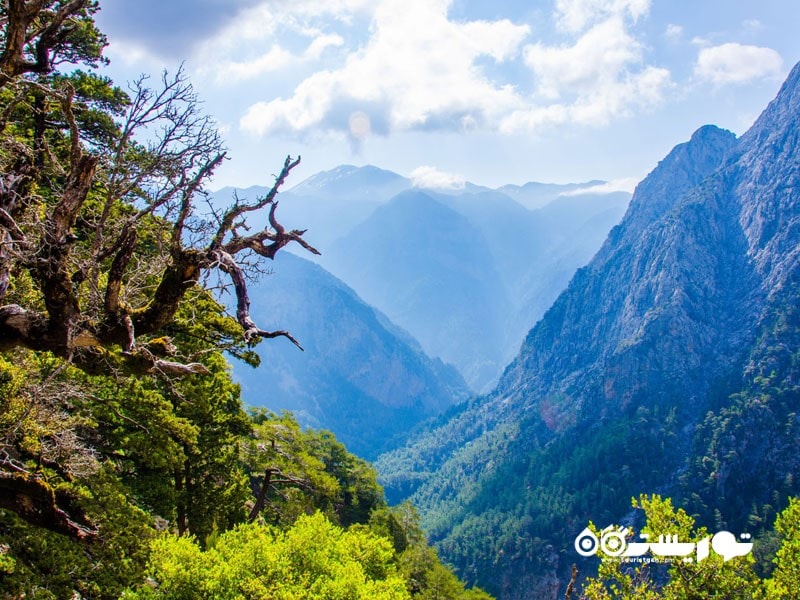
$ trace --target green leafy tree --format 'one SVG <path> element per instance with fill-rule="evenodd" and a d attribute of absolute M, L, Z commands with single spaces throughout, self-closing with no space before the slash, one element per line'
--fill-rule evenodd
<path fill-rule="evenodd" d="M 301 514 L 322 510 L 333 521 L 343 526 L 368 522 L 372 511 L 385 505 L 382 489 L 377 482 L 377 475 L 373 467 L 351 453 L 328 431 L 303 430 L 293 416 L 288 413 L 277 415 L 261 409 L 253 413 L 254 424 L 252 438 L 245 443 L 244 458 L 247 470 L 250 474 L 254 500 L 249 513 L 250 521 L 260 516 L 268 523 L 289 525 Z"/>
<path fill-rule="evenodd" d="M 479 588 L 465 588 L 465 584 L 447 567 L 441 561 L 435 549 L 430 547 L 420 523 L 420 517 L 415 507 L 409 502 L 405 502 L 395 507 L 373 511 L 369 526 L 384 537 L 392 541 L 398 557 L 399 570 L 406 582 L 407 588 L 412 597 L 429 600 L 491 600 L 491 596 Z"/>
<path fill-rule="evenodd" d="M 711 551 L 708 557 L 698 562 L 673 561 L 666 565 L 650 563 L 627 569 L 625 564 L 605 556 L 601 549 L 598 554 L 603 558 L 596 578 L 589 578 L 584 589 L 584 597 L 590 600 L 631 599 L 649 599 L 682 600 L 710 598 L 732 598 L 741 599 L 754 598 L 759 591 L 760 582 L 753 568 L 755 561 L 751 554 L 726 561 L 722 557 Z M 648 496 L 644 495 L 633 501 L 633 508 L 644 510 L 646 522 L 642 532 L 654 539 L 661 535 L 677 535 L 680 541 L 696 543 L 711 536 L 704 527 L 695 528 L 694 519 L 681 509 L 675 509 L 670 499 L 656 495 Z"/>
<path fill-rule="evenodd" d="M 182 311 L 173 328 L 174 345 L 201 354 L 209 375 L 191 375 L 172 381 L 157 377 L 89 375 L 48 354 L 16 350 L 14 363 L 0 354 L 0 455 L 5 469 L 14 473 L 0 479 L 0 504 L 14 511 L 0 516 L 0 546 L 5 547 L 4 561 L 11 564 L 13 573 L 0 582 L 0 594 L 30 594 L 40 588 L 54 591 L 54 597 L 70 597 L 74 591 L 86 598 L 111 598 L 140 578 L 147 556 L 147 540 L 154 535 L 157 521 L 177 532 L 192 532 L 202 540 L 216 530 L 225 530 L 244 519 L 244 505 L 250 494 L 239 454 L 241 439 L 249 435 L 251 424 L 241 405 L 238 387 L 230 379 L 230 368 L 214 344 L 220 328 L 239 329 L 209 294 L 198 290 L 192 297 L 191 310 Z M 32 512 L 21 514 L 18 499 L 9 491 L 30 480 L 36 504 L 21 503 Z M 80 546 L 69 540 L 79 537 Z"/>
<path fill-rule="evenodd" d="M 774 559 L 775 568 L 770 578 L 764 581 L 763 589 L 758 597 L 767 600 L 789 600 L 796 597 L 800 588 L 800 499 L 792 497 L 787 508 L 778 515 L 775 524 L 775 528 L 781 539 L 781 544 Z"/>
<path fill-rule="evenodd" d="M 182 351 L 199 355 L 208 374 L 189 375 L 175 380 L 165 380 L 157 377 L 91 378 L 105 383 L 94 385 L 103 399 L 86 408 L 96 423 L 96 446 L 113 461 L 135 497 L 154 513 L 164 518 L 181 534 L 189 532 L 203 539 L 217 529 L 227 529 L 244 518 L 244 506 L 249 494 L 240 455 L 241 439 L 251 433 L 251 423 L 242 407 L 239 388 L 231 379 L 230 367 L 218 349 L 217 336 L 235 334 L 236 323 L 223 315 L 223 308 L 205 292 L 198 290 L 191 294 L 192 303 L 180 311 L 172 328 L 173 337 L 170 342 Z"/>
<path fill-rule="evenodd" d="M 388 541 L 362 528 L 346 530 L 331 523 L 320 513 L 300 517 L 294 525 L 285 531 L 257 523 L 242 525 L 219 536 L 213 546 L 204 551 L 191 538 L 161 537 L 154 543 L 148 582 L 123 596 L 126 600 L 156 598 L 193 600 L 197 598 L 231 599 L 331 599 L 398 600 L 409 598 L 404 581 L 398 574 L 393 561 L 393 549 Z"/>
<path fill-rule="evenodd" d="M 94 0 L 10 0 L 0 5 L 0 350 L 7 359 L 5 375 L 22 383 L 4 401 L 9 412 L 4 446 L 8 460 L 0 461 L 0 505 L 36 526 L 84 540 L 98 532 L 80 506 L 58 485 L 76 479 L 75 464 L 93 468 L 111 458 L 144 482 L 149 461 L 154 489 L 167 490 L 162 471 L 169 465 L 179 529 L 208 532 L 219 519 L 232 521 L 230 508 L 242 495 L 244 477 L 231 471 L 238 457 L 238 446 L 229 436 L 247 426 L 221 358 L 212 354 L 225 350 L 252 360 L 251 346 L 263 338 L 284 336 L 296 342 L 288 332 L 261 330 L 250 316 L 247 280 L 282 248 L 293 241 L 316 253 L 302 238 L 303 232 L 286 230 L 276 218 L 277 192 L 300 159 L 287 158 L 269 193 L 253 200 L 234 198 L 230 206 L 201 208 L 205 182 L 225 158 L 224 146 L 212 120 L 203 114 L 191 84 L 181 70 L 151 82 L 146 75 L 131 83 L 127 93 L 93 71 L 102 62 L 106 39 L 93 22 L 99 6 Z M 207 281 L 231 289 L 236 299 L 235 319 L 224 319 L 203 294 Z M 246 231 L 245 217 L 258 210 L 268 211 L 268 225 L 257 232 Z M 220 498 L 211 482 L 222 479 L 240 482 Z M 209 319 L 217 321 L 206 335 L 197 329 Z M 15 364 L 27 364 L 24 375 L 14 374 Z M 157 419 L 144 415 L 146 406 L 154 408 Z"/>

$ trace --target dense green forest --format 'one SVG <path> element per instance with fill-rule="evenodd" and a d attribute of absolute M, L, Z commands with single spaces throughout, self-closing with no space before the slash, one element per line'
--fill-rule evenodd
<path fill-rule="evenodd" d="M 467 590 L 428 546 L 411 505 L 388 509 L 373 467 L 347 451 L 329 432 L 303 430 L 291 415 L 244 410 L 228 359 L 258 363 L 253 347 L 265 338 L 285 337 L 300 345 L 288 331 L 262 331 L 251 318 L 247 283 L 264 271 L 263 261 L 291 242 L 315 252 L 298 231 L 282 228 L 277 216 L 277 191 L 299 160 L 288 158 L 267 195 L 253 199 L 233 198 L 227 207 L 204 205 L 203 186 L 225 157 L 223 143 L 183 72 L 139 79 L 123 88 L 97 73 L 106 39 L 95 26 L 96 1 L 10 1 L 0 4 L 0 404 L 0 597 L 12 598 L 489 598 L 479 590 Z M 255 233 L 245 228 L 247 214 L 265 210 L 270 225 Z M 233 318 L 210 289 L 229 289 L 236 307 Z"/>

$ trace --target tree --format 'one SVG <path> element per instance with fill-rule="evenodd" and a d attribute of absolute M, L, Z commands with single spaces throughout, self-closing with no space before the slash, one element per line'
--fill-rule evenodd
<path fill-rule="evenodd" d="M 319 510 L 338 525 L 347 526 L 356 523 L 367 523 L 373 510 L 386 506 L 382 489 L 377 482 L 377 473 L 373 467 L 348 451 L 329 431 L 303 430 L 290 413 L 278 415 L 260 409 L 252 413 L 254 424 L 252 437 L 244 443 L 243 457 L 247 471 L 250 475 L 254 501 L 250 509 L 249 521 L 260 518 L 271 524 L 290 524 L 302 514 Z"/>
<path fill-rule="evenodd" d="M 418 598 L 422 600 L 492 600 L 491 596 L 480 588 L 465 588 L 464 582 L 460 581 L 452 571 L 441 562 L 436 550 L 429 546 L 424 532 L 421 527 L 419 514 L 416 509 L 410 502 L 406 501 L 396 507 L 374 510 L 369 523 L 370 528 L 392 542 L 396 552 L 399 570 L 406 582 L 406 586 L 412 598 Z"/>
<path fill-rule="evenodd" d="M 788 507 L 779 514 L 775 523 L 775 529 L 781 537 L 781 544 L 774 559 L 775 568 L 771 578 L 764 581 L 763 588 L 759 597 L 768 600 L 776 599 L 787 600 L 795 597 L 800 587 L 800 498 L 791 498 Z"/>
<path fill-rule="evenodd" d="M 188 375 L 173 381 L 152 376 L 89 375 L 47 353 L 14 351 L 14 363 L 0 354 L 0 509 L 0 540 L 0 553 L 11 566 L 11 572 L 0 578 L 0 597 L 49 597 L 39 589 L 51 590 L 54 598 L 71 597 L 74 591 L 86 599 L 117 597 L 122 590 L 140 580 L 147 558 L 147 541 L 156 534 L 156 525 L 178 533 L 190 532 L 202 540 L 243 520 L 249 492 L 239 453 L 241 440 L 250 435 L 251 423 L 241 405 L 238 387 L 231 380 L 229 366 L 215 344 L 218 335 L 242 338 L 239 326 L 206 291 L 194 290 L 171 328 L 175 345 L 185 352 L 199 353 L 210 375 Z"/>
<path fill-rule="evenodd" d="M 116 421 L 120 432 L 131 428 L 117 402 L 120 389 L 134 390 L 132 411 L 152 400 L 187 454 L 182 468 L 212 469 L 193 448 L 182 410 L 181 387 L 215 386 L 223 367 L 211 354 L 223 350 L 253 360 L 250 347 L 262 339 L 283 336 L 300 345 L 287 331 L 264 331 L 251 319 L 247 279 L 263 270 L 262 263 L 292 241 L 316 253 L 297 230 L 287 231 L 276 219 L 277 193 L 300 159 L 287 157 L 268 194 L 251 200 L 235 197 L 229 207 L 203 205 L 205 183 L 225 158 L 224 146 L 212 120 L 200 110 L 200 102 L 182 70 L 164 75 L 151 87 L 149 77 L 141 76 L 124 91 L 92 70 L 104 62 L 105 37 L 96 29 L 93 16 L 99 8 L 94 0 L 7 0 L 0 7 L 0 351 L 6 358 L 0 368 L 10 392 L 1 399 L 7 413 L 0 448 L 0 504 L 32 524 L 84 540 L 98 531 L 68 488 L 81 476 L 71 467 L 82 459 L 93 468 L 109 458 L 129 465 L 130 448 L 113 448 L 113 428 L 103 426 Z M 200 335 L 208 344 L 193 344 L 185 334 L 214 310 L 192 306 L 210 286 L 219 284 L 231 289 L 236 297 L 235 331 L 219 317 Z M 268 211 L 268 226 L 254 232 L 247 229 L 246 217 L 259 210 Z M 174 472 L 175 486 L 200 481 L 192 474 Z M 195 375 L 208 376 L 206 384 L 174 382 Z M 99 427 L 110 438 L 91 431 L 98 414 L 107 418 Z M 117 418 L 102 406 L 105 401 L 117 406 Z M 141 436 L 119 437 L 121 443 Z"/>
<path fill-rule="evenodd" d="M 601 561 L 597 577 L 587 579 L 583 597 L 589 600 L 604 600 L 608 599 L 683 600 L 715 597 L 745 599 L 755 597 L 759 589 L 760 582 L 753 568 L 755 562 L 752 555 L 740 556 L 727 561 L 712 551 L 704 560 L 696 562 L 673 561 L 666 565 L 655 564 L 652 568 L 648 563 L 631 569 L 615 559 Z M 646 524 L 642 531 L 654 540 L 663 535 L 677 535 L 680 541 L 696 543 L 710 536 L 704 527 L 695 528 L 694 519 L 681 509 L 675 509 L 670 499 L 654 495 L 650 496 L 642 495 L 638 500 L 634 498 L 633 507 L 645 511 Z"/>
<path fill-rule="evenodd" d="M 241 440 L 251 434 L 252 424 L 241 404 L 239 386 L 232 381 L 230 367 L 217 347 L 214 332 L 226 331 L 225 335 L 235 336 L 239 328 L 231 318 L 224 316 L 223 307 L 204 291 L 191 291 L 191 302 L 182 306 L 171 329 L 174 344 L 183 352 L 201 355 L 202 363 L 210 373 L 206 375 L 189 375 L 172 381 L 154 377 L 127 377 L 116 379 L 100 376 L 91 377 L 92 387 L 102 399 L 85 408 L 95 423 L 94 435 L 90 438 L 97 453 L 115 463 L 125 483 L 140 503 L 169 522 L 179 534 L 190 533 L 203 540 L 215 530 L 228 528 L 244 517 L 244 506 L 249 494 L 240 454 Z"/>
<path fill-rule="evenodd" d="M 205 214 L 198 214 L 204 184 L 226 157 L 223 145 L 211 119 L 200 112 L 198 98 L 181 70 L 171 77 L 165 73 L 156 88 L 149 88 L 146 76 L 131 84 L 129 95 L 114 87 L 110 81 L 78 71 L 67 77 L 54 70 L 64 60 L 92 68 L 98 64 L 105 41 L 91 19 L 98 5 L 87 0 L 59 2 L 13 0 L 5 6 L 0 66 L 2 70 L 3 118 L 0 145 L 0 351 L 20 347 L 51 353 L 90 373 L 126 372 L 177 375 L 207 371 L 190 357 L 171 356 L 170 344 L 151 344 L 154 337 L 163 340 L 187 292 L 215 273 L 227 280 L 237 299 L 236 317 L 248 342 L 282 335 L 297 343 L 288 332 L 261 330 L 250 316 L 247 270 L 258 269 L 258 258 L 270 258 L 292 241 L 315 253 L 298 230 L 287 231 L 276 219 L 277 192 L 300 160 L 287 157 L 269 193 L 252 201 L 236 198 L 228 209 L 209 206 Z M 254 233 L 247 230 L 245 217 L 258 210 L 268 210 L 268 226 Z M 21 299 L 14 289 L 23 278 L 36 290 L 33 298 Z"/>
<path fill-rule="evenodd" d="M 49 74 L 61 63 L 82 61 L 94 66 L 102 61 L 101 52 L 106 43 L 105 38 L 94 26 L 92 15 L 98 11 L 98 3 L 93 0 L 8 0 L 0 6 L 0 21 L 3 25 L 0 41 L 2 48 L 0 55 L 0 88 L 27 74 Z"/>
<path fill-rule="evenodd" d="M 162 598 L 176 600 L 197 598 L 201 589 L 203 596 L 222 600 L 245 598 L 339 598 L 371 600 L 398 600 L 410 598 L 393 562 L 393 552 L 389 541 L 363 529 L 344 530 L 318 513 L 301 517 L 286 531 L 256 523 L 245 524 L 220 536 L 213 547 L 203 551 L 189 538 L 162 537 L 154 543 L 149 574 L 151 582 L 123 595 L 125 600 Z"/>

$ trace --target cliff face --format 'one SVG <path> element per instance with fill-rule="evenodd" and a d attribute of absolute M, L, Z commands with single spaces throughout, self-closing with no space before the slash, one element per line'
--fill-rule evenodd
<path fill-rule="evenodd" d="M 535 398 L 544 395 L 561 397 L 560 407 L 575 419 L 586 410 L 595 417 L 636 404 L 658 403 L 663 396 L 697 396 L 697 386 L 706 379 L 709 355 L 727 355 L 720 322 L 739 312 L 737 298 L 730 298 L 729 271 L 743 268 L 742 239 L 737 239 L 735 214 L 716 200 L 699 200 L 698 191 L 714 185 L 710 176 L 736 141 L 731 133 L 707 126 L 695 133 L 690 141 L 675 148 L 637 188 L 629 210 L 590 265 L 579 271 L 539 325 L 531 331 L 517 359 L 510 365 L 498 388 L 499 394 Z M 722 260 L 716 248 L 722 245 L 729 249 Z"/>
<path fill-rule="evenodd" d="M 731 133 L 709 126 L 699 129 L 688 142 L 675 148 L 637 188 L 627 214 L 589 265 L 578 271 L 565 291 L 531 332 L 494 392 L 452 412 L 413 444 L 379 460 L 389 495 L 397 499 L 411 493 L 422 508 L 424 519 L 446 560 L 460 567 L 463 575 L 506 599 L 555 597 L 559 577 L 576 557 L 570 542 L 590 518 L 596 523 L 617 521 L 627 512 L 631 495 L 656 492 L 682 497 L 702 516 L 718 510 L 729 523 L 745 523 L 755 503 L 777 495 L 770 508 L 796 492 L 800 460 L 785 460 L 797 449 L 798 369 L 798 295 L 800 244 L 800 109 L 800 67 L 796 67 L 776 98 L 746 135 L 737 141 Z M 730 494 L 734 481 L 740 499 Z"/>

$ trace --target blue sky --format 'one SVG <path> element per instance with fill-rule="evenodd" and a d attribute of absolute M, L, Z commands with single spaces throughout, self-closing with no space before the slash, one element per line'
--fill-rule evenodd
<path fill-rule="evenodd" d="M 209 112 L 223 131 L 232 158 L 217 173 L 213 186 L 269 184 L 286 154 L 302 154 L 303 162 L 289 184 L 340 164 L 373 164 L 417 179 L 421 185 L 459 186 L 464 180 L 493 187 L 506 183 L 612 180 L 615 187 L 631 189 L 674 145 L 688 139 L 695 128 L 710 122 L 742 134 L 776 93 L 785 75 L 800 58 L 800 4 L 792 0 L 317 0 L 107 0 L 97 20 L 109 37 L 110 74 L 118 83 L 183 64 Z"/>

